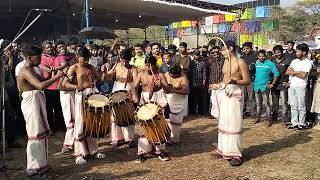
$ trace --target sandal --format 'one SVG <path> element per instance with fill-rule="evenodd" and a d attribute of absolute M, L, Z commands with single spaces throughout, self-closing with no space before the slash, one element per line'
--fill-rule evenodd
<path fill-rule="evenodd" d="M 107 156 L 105 154 L 101 153 L 97 153 L 96 156 L 96 158 L 101 159 L 105 158 Z"/>
<path fill-rule="evenodd" d="M 79 165 L 83 165 L 87 163 L 87 162 L 84 158 L 83 156 L 80 156 L 76 158 L 76 164 Z"/>

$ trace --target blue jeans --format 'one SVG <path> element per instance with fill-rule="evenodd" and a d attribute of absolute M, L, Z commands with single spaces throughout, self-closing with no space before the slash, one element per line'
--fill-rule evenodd
<path fill-rule="evenodd" d="M 305 125 L 306 112 L 305 99 L 306 88 L 304 87 L 290 87 L 288 90 L 289 101 L 291 108 L 291 122 L 293 126 L 301 125 Z"/>
<path fill-rule="evenodd" d="M 279 104 L 279 98 L 281 98 L 282 107 L 282 111 L 281 116 L 282 122 L 286 122 L 290 119 L 287 118 L 288 106 L 288 89 L 285 88 L 285 89 L 280 90 L 272 89 L 271 93 L 272 95 L 272 119 L 275 121 L 277 121 L 278 116 Z"/>
<path fill-rule="evenodd" d="M 260 90 L 257 92 L 255 92 L 255 97 L 257 108 L 257 115 L 256 117 L 259 121 L 261 118 L 262 105 L 264 105 L 266 109 L 266 114 L 267 120 L 271 120 L 270 116 L 271 114 L 269 99 L 270 90 L 268 89 L 267 89 L 263 92 L 260 91 Z"/>

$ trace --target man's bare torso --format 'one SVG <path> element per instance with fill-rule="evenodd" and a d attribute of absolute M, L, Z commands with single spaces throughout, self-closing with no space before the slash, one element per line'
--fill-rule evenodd
<path fill-rule="evenodd" d="M 236 58 L 232 58 L 231 61 L 231 74 L 230 71 L 230 64 L 229 60 L 225 60 L 223 68 L 224 79 L 225 81 L 226 77 L 230 77 L 230 73 L 231 75 L 231 79 L 236 80 L 241 80 L 242 78 L 241 70 L 240 69 L 239 62 L 240 60 Z"/>
<path fill-rule="evenodd" d="M 41 77 L 36 73 L 32 67 L 23 67 L 21 70 L 19 75 L 17 79 L 17 83 L 19 88 L 19 92 L 22 93 L 22 92 L 36 90 L 37 88 L 31 85 L 26 79 L 26 74 L 31 74 L 35 77 L 41 81 L 42 77 Z"/>
<path fill-rule="evenodd" d="M 132 71 L 133 67 L 130 68 L 130 69 L 126 67 L 122 66 L 119 64 L 118 63 L 115 69 L 116 79 L 116 81 L 125 83 L 127 80 L 128 73 L 130 70 L 130 73 L 134 73 Z M 131 78 L 129 78 L 127 83 L 132 83 L 133 81 L 133 79 Z"/>

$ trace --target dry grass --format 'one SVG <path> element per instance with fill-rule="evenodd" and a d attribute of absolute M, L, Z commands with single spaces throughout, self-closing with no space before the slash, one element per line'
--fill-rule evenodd
<path fill-rule="evenodd" d="M 243 149 L 244 161 L 243 166 L 237 167 L 230 167 L 227 161 L 223 160 L 213 160 L 210 154 L 215 147 L 211 145 L 217 143 L 217 124 L 216 120 L 196 118 L 188 118 L 183 125 L 182 136 L 182 144 L 167 148 L 172 158 L 170 162 L 162 162 L 156 158 L 147 160 L 144 164 L 135 164 L 134 160 L 136 156 L 137 149 L 129 149 L 125 146 L 120 148 L 113 148 L 107 145 L 106 141 L 101 141 L 101 150 L 107 154 L 107 158 L 102 160 L 90 160 L 88 164 L 84 166 L 78 166 L 74 164 L 74 158 L 70 155 L 62 155 L 60 152 L 64 133 L 59 133 L 48 140 L 50 144 L 49 149 L 50 154 L 49 159 L 51 167 L 49 174 L 54 179 L 79 179 L 83 180 L 104 179 L 260 179 L 320 179 L 320 131 L 314 130 L 308 130 L 301 132 L 297 132 L 285 129 L 282 125 L 276 124 L 269 128 L 265 127 L 262 123 L 253 125 L 251 120 L 245 120 L 243 139 L 244 151 Z M 9 161 L 9 166 L 20 166 L 25 168 L 25 149 L 17 149 L 9 153 L 9 158 L 14 158 Z M 24 170 L 20 171 L 9 171 L 8 176 L 12 179 L 24 179 Z M 0 179 L 6 177 L 1 174 Z"/>

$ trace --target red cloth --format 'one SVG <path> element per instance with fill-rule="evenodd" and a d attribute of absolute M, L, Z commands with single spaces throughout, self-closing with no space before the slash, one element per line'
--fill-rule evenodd
<path fill-rule="evenodd" d="M 65 56 L 60 55 L 54 56 L 46 55 L 42 55 L 41 58 L 41 62 L 40 67 L 42 70 L 46 67 L 54 67 L 54 68 L 62 66 L 60 65 L 64 63 L 65 63 Z M 47 88 L 47 89 L 52 90 L 57 90 L 58 82 L 60 80 L 57 80 L 57 81 Z M 43 70 L 43 74 L 44 78 L 46 78 L 50 75 L 44 71 Z"/>

